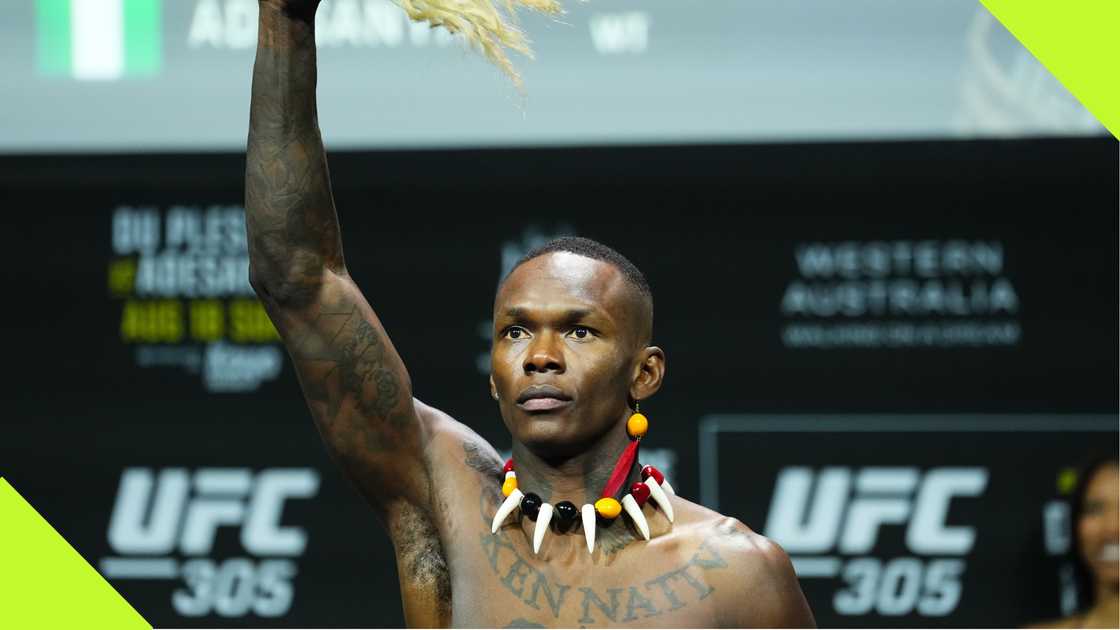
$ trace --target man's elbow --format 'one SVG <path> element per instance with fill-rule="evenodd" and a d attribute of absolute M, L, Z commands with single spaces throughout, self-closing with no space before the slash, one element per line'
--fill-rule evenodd
<path fill-rule="evenodd" d="M 322 270 L 312 271 L 291 265 L 284 267 L 276 265 L 262 265 L 250 258 L 249 282 L 255 293 L 266 305 L 282 308 L 301 308 L 313 302 L 319 294 L 323 284 Z"/>

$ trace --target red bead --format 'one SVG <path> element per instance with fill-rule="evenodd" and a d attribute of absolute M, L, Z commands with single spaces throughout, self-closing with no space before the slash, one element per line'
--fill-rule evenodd
<path fill-rule="evenodd" d="M 505 462 L 502 472 L 504 477 L 504 474 L 513 470 L 514 466 L 513 459 L 511 458 Z"/>
<path fill-rule="evenodd" d="M 630 488 L 630 494 L 635 500 L 639 506 L 643 506 L 650 496 L 650 489 L 644 482 L 635 482 Z"/>
<path fill-rule="evenodd" d="M 641 477 L 645 480 L 652 476 L 659 485 L 664 482 L 664 475 L 657 469 L 651 465 L 646 465 L 641 470 Z"/>

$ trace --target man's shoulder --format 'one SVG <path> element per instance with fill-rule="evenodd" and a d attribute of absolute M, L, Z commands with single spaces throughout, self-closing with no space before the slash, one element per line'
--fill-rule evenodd
<path fill-rule="evenodd" d="M 738 519 L 721 514 L 678 497 L 673 508 L 680 506 L 683 518 L 681 524 L 682 543 L 697 550 L 692 562 L 724 567 L 728 570 L 710 572 L 705 575 L 713 581 L 715 591 L 721 593 L 722 606 L 735 621 L 731 625 L 783 627 L 788 626 L 806 627 L 814 624 L 789 557 L 780 545 L 754 530 Z"/>
<path fill-rule="evenodd" d="M 721 515 L 717 522 L 713 523 L 713 543 L 721 548 L 722 553 L 728 558 L 728 562 L 745 569 L 746 574 L 768 579 L 780 576 L 793 577 L 792 565 L 786 553 L 778 544 L 754 530 L 736 518 Z"/>
<path fill-rule="evenodd" d="M 737 518 L 727 516 L 678 497 L 675 502 L 682 505 L 684 520 L 681 533 L 698 547 L 704 548 L 718 556 L 719 560 L 728 564 L 738 576 L 749 579 L 770 580 L 779 577 L 795 579 L 790 561 L 785 551 L 775 542 L 755 531 Z"/>
<path fill-rule="evenodd" d="M 465 466 L 488 478 L 498 476 L 503 462 L 496 450 L 488 442 L 469 427 L 441 410 L 414 399 L 414 406 L 426 429 L 425 454 L 429 463 L 437 466 Z"/>

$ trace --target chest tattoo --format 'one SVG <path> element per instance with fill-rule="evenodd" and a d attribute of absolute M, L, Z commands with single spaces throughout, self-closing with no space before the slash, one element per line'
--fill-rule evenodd
<path fill-rule="evenodd" d="M 536 568 L 517 551 L 506 532 L 501 531 L 496 535 L 485 533 L 479 535 L 479 543 L 494 577 L 502 587 L 530 609 L 547 612 L 554 619 L 560 619 L 562 612 L 570 611 L 580 624 L 600 624 L 610 622 L 629 622 L 684 608 L 711 596 L 716 590 L 703 578 L 704 572 L 726 568 L 728 564 L 707 541 L 701 543 L 691 558 L 680 566 L 650 579 L 617 586 L 596 588 L 575 586 L 555 580 Z"/>
<path fill-rule="evenodd" d="M 506 531 L 500 530 L 493 536 L 489 531 L 489 522 L 502 499 L 496 483 L 484 484 L 480 497 L 480 514 L 486 530 L 478 535 L 478 543 L 493 577 L 502 588 L 520 601 L 525 607 L 559 620 L 562 616 L 583 625 L 631 622 L 686 608 L 710 597 L 717 590 L 703 578 L 707 571 L 726 569 L 728 564 L 708 541 L 702 541 L 691 558 L 680 566 L 645 580 L 638 579 L 608 587 L 587 587 L 560 581 L 538 568 L 518 551 Z M 476 470 L 489 472 L 493 464 L 476 457 L 478 452 L 464 444 L 469 464 L 473 459 Z M 605 553 L 613 553 L 634 540 L 627 532 L 623 532 L 617 543 L 605 546 Z M 543 627 L 523 617 L 516 617 L 505 627 L 516 628 Z"/>

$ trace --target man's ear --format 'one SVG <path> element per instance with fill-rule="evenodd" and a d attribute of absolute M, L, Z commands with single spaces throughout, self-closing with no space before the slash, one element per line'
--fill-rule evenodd
<path fill-rule="evenodd" d="M 656 346 L 649 346 L 642 350 L 640 360 L 635 369 L 630 389 L 630 395 L 633 400 L 640 401 L 650 397 L 659 390 L 665 376 L 666 364 L 664 351 Z"/>
<path fill-rule="evenodd" d="M 489 378 L 489 385 L 491 397 L 498 402 L 499 398 L 494 381 L 492 373 Z"/>

